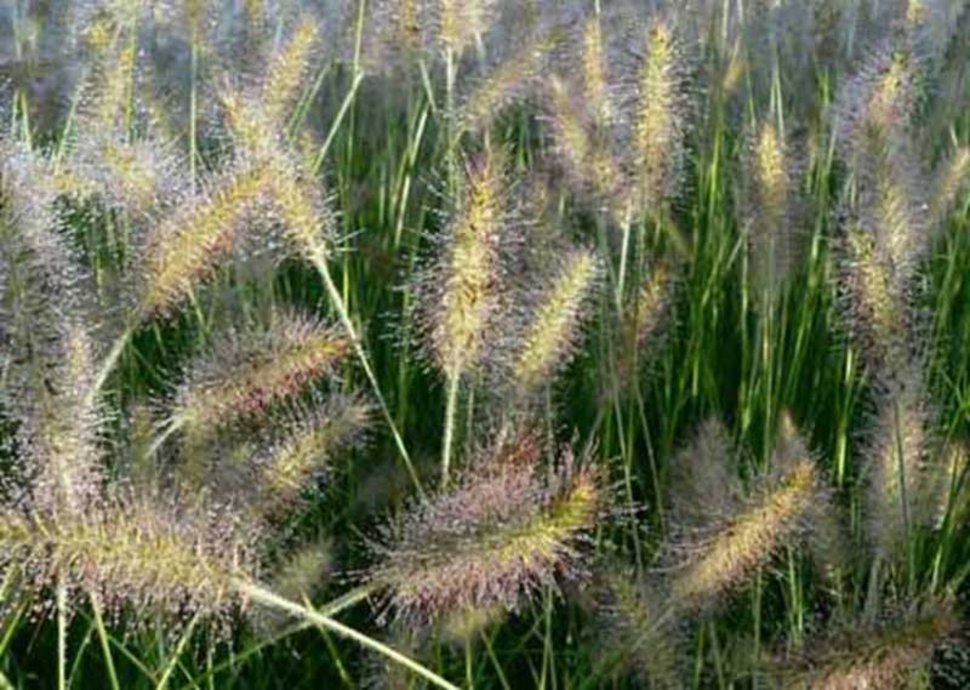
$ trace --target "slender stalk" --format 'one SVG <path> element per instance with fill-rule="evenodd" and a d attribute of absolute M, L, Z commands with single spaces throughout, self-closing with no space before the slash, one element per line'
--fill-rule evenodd
<path fill-rule="evenodd" d="M 623 299 L 628 258 L 632 225 L 630 214 L 627 212 L 624 217 L 623 228 L 620 263 L 617 282 L 616 293 L 616 300 L 618 312 L 622 312 L 623 306 Z"/>
<path fill-rule="evenodd" d="M 167 686 L 173 672 L 178 664 L 178 660 L 184 651 L 190 639 L 195 626 L 199 618 L 197 613 L 190 621 L 171 656 L 156 686 L 156 690 L 164 690 Z"/>
<path fill-rule="evenodd" d="M 95 592 L 91 591 L 89 594 L 95 621 L 95 627 L 97 631 L 102 652 L 105 664 L 112 690 L 120 690 L 120 686 L 115 669 L 109 641 L 103 619 L 99 598 Z"/>
<path fill-rule="evenodd" d="M 59 579 L 56 586 L 57 630 L 57 684 L 58 690 L 66 690 L 68 686 L 67 679 L 67 591 L 63 580 Z"/>
<path fill-rule="evenodd" d="M 347 114 L 354 100 L 359 87 L 364 77 L 364 71 L 357 71 L 354 76 L 351 86 L 342 103 L 331 125 L 326 138 L 321 146 L 314 159 L 311 169 L 311 173 L 315 175 L 319 173 L 330 147 L 340 126 Z"/>
<path fill-rule="evenodd" d="M 331 273 L 324 257 L 318 255 L 314 257 L 312 262 L 322 278 L 327 293 L 342 325 L 354 346 L 355 352 L 375 395 L 382 413 L 390 429 L 396 445 L 414 486 L 421 496 L 424 497 L 424 491 L 402 437 L 384 397 L 361 340 L 347 310 L 344 300 L 332 277 Z"/>
<path fill-rule="evenodd" d="M 85 402 L 85 407 L 89 407 L 95 403 L 97 398 L 107 379 L 116 365 L 122 353 L 129 342 L 134 330 L 132 327 L 127 327 L 117 338 L 108 352 L 103 359 L 89 390 Z"/>
<path fill-rule="evenodd" d="M 344 637 L 353 640 L 362 646 L 382 655 L 422 677 L 434 685 L 445 690 L 460 690 L 456 686 L 405 655 L 382 643 L 319 612 L 286 599 L 254 583 L 238 579 L 234 584 L 239 591 L 253 601 L 268 607 L 283 611 Z"/>
<path fill-rule="evenodd" d="M 457 367 L 447 375 L 447 394 L 442 452 L 441 471 L 441 487 L 447 486 L 449 476 L 450 464 L 453 441 L 455 420 L 460 379 L 460 373 Z"/>

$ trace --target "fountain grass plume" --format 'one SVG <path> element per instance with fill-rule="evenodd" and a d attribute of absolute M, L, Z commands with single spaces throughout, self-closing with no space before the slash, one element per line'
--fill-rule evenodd
<path fill-rule="evenodd" d="M 678 280 L 674 267 L 668 262 L 657 260 L 650 265 L 636 290 L 628 296 L 621 317 L 615 378 L 620 389 L 628 389 L 639 384 L 641 371 L 661 347 L 672 318 L 674 294 L 677 288 Z"/>
<path fill-rule="evenodd" d="M 238 420 L 262 414 L 272 405 L 291 398 L 321 376 L 333 375 L 351 349 L 345 337 L 318 319 L 294 313 L 276 313 L 266 327 L 249 329 L 231 334 L 216 342 L 212 350 L 193 364 L 179 393 L 173 416 L 177 422 L 199 433 L 209 433 L 215 428 L 227 426 Z"/>
<path fill-rule="evenodd" d="M 906 279 L 899 275 L 890 257 L 881 251 L 876 239 L 851 217 L 852 212 L 848 212 L 850 218 L 845 224 L 845 234 L 838 243 L 840 290 L 849 330 L 869 366 L 870 372 L 876 379 L 884 378 L 905 367 L 912 354 L 913 342 L 911 336 L 916 326 L 917 317 L 912 300 L 912 287 Z"/>
<path fill-rule="evenodd" d="M 720 605 L 725 598 L 745 585 L 756 570 L 769 563 L 781 549 L 794 543 L 804 543 L 810 540 L 816 527 L 816 514 L 829 505 L 828 494 L 817 471 L 815 462 L 802 443 L 784 435 L 779 448 L 773 455 L 769 471 L 756 478 L 748 494 L 739 500 L 726 496 L 729 501 L 722 517 L 714 509 L 704 528 L 688 531 L 671 545 L 672 562 L 669 579 L 670 605 L 673 610 L 688 613 L 708 611 Z M 720 453 L 720 445 L 715 434 L 713 449 Z M 718 476 L 714 474 L 706 477 L 705 485 Z M 706 505 L 716 505 L 711 497 Z M 725 486 L 737 485 L 736 479 Z M 705 491 L 717 489 L 705 486 Z"/>
<path fill-rule="evenodd" d="M 614 219 L 625 218 L 629 211 L 631 191 L 628 176 L 608 140 L 604 141 L 604 132 L 595 130 L 591 121 L 592 116 L 584 102 L 578 100 L 567 82 L 552 74 L 547 81 L 544 115 L 551 125 L 557 157 L 564 172 L 573 185 L 595 203 L 605 208 Z"/>
<path fill-rule="evenodd" d="M 913 363 L 893 379 L 879 397 L 877 411 L 863 455 L 867 482 L 867 533 L 877 554 L 889 560 L 901 559 L 916 530 L 931 525 L 936 515 L 938 490 L 934 490 L 941 474 L 946 475 L 946 468 L 940 463 L 930 461 L 937 444 L 930 431 L 933 414 L 927 398 L 918 361 Z"/>
<path fill-rule="evenodd" d="M 595 15 L 588 18 L 583 27 L 581 41 L 582 45 L 581 56 L 583 83 L 585 99 L 593 115 L 594 122 L 601 127 L 610 123 L 615 114 L 612 89 L 608 72 L 607 47 L 600 16 Z"/>
<path fill-rule="evenodd" d="M 301 17 L 284 47 L 273 56 L 270 62 L 261 92 L 261 102 L 268 120 L 282 129 L 304 85 L 305 76 L 313 57 L 313 52 L 318 39 L 318 19 L 309 15 Z"/>
<path fill-rule="evenodd" d="M 513 436 L 477 462 L 472 462 L 452 488 L 425 502 L 415 503 L 402 515 L 388 524 L 371 548 L 378 560 L 368 575 L 371 581 L 387 589 L 387 616 L 407 626 L 421 628 L 458 613 L 502 609 L 515 612 L 546 586 L 557 587 L 562 581 L 582 576 L 585 571 L 583 545 L 607 507 L 599 473 L 589 462 L 576 463 L 570 451 L 564 451 L 548 474 L 540 468 L 541 445 L 529 434 Z"/>
<path fill-rule="evenodd" d="M 429 20 L 429 24 L 433 29 L 435 40 L 442 51 L 458 57 L 488 30 L 497 17 L 495 0 L 435 0 L 432 4 Z"/>
<path fill-rule="evenodd" d="M 932 197 L 929 210 L 930 225 L 933 229 L 940 227 L 954 208 L 959 206 L 963 194 L 970 186 L 970 147 L 963 146 L 958 148 L 940 163 L 934 177 L 932 189 L 936 190 Z"/>
<path fill-rule="evenodd" d="M 793 269 L 799 231 L 794 213 L 798 189 L 792 152 L 785 135 L 773 120 L 765 120 L 750 137 L 743 165 L 745 172 L 742 183 L 745 211 L 743 221 L 748 242 L 752 280 L 757 298 L 775 298 L 780 292 Z"/>
<path fill-rule="evenodd" d="M 460 187 L 460 196 L 440 238 L 436 257 L 419 278 L 418 293 L 427 349 L 436 366 L 449 378 L 458 377 L 486 363 L 489 353 L 489 329 L 495 326 L 501 304 L 503 243 L 510 223 L 509 195 L 504 169 L 504 155 L 489 153 L 466 164 Z"/>
<path fill-rule="evenodd" d="M 510 374 L 513 386 L 522 393 L 533 392 L 540 386 L 551 381 L 556 370 L 569 360 L 574 351 L 581 332 L 581 326 L 587 314 L 586 303 L 594 293 L 600 270 L 598 258 L 592 251 L 584 248 L 572 249 L 563 259 L 557 272 L 541 290 L 528 314 L 526 325 L 520 335 Z"/>
<path fill-rule="evenodd" d="M 88 279 L 75 248 L 63 230 L 55 204 L 61 190 L 47 158 L 13 145 L 0 150 L 0 330 L 4 339 L 0 401 L 5 409 L 20 425 L 16 432 L 21 444 L 29 451 L 25 471 L 32 481 L 35 501 L 50 513 L 82 511 L 90 495 L 98 491 L 101 479 L 98 435 L 103 413 L 86 394 L 94 375 L 95 348 L 84 291 Z"/>
<path fill-rule="evenodd" d="M 560 41 L 559 32 L 553 29 L 535 36 L 524 36 L 521 43 L 496 63 L 473 87 L 462 99 L 458 115 L 460 131 L 477 134 L 488 130 L 509 107 L 533 97 L 540 89 L 539 83 L 544 71 L 549 67 L 549 59 Z"/>
<path fill-rule="evenodd" d="M 256 574 L 253 546 L 234 529 L 231 515 L 205 514 L 186 507 L 167 506 L 156 498 L 120 494 L 89 505 L 85 511 L 68 516 L 6 508 L 0 538 L 4 560 L 28 578 L 27 584 L 39 593 L 58 583 L 74 594 L 93 592 L 111 611 L 137 611 L 135 620 L 148 624 L 152 612 L 165 616 L 172 622 L 187 613 L 227 620 L 243 603 L 232 583 L 232 578 Z"/>
<path fill-rule="evenodd" d="M 655 18 L 646 35 L 644 57 L 636 80 L 635 93 L 635 114 L 632 118 L 632 147 L 635 159 L 633 167 L 636 172 L 637 186 L 640 196 L 640 208 L 647 213 L 656 213 L 658 205 L 675 195 L 682 178 L 686 152 L 685 146 L 688 127 L 689 82 L 682 44 L 669 20 Z"/>
<path fill-rule="evenodd" d="M 259 487 L 260 498 L 255 502 L 265 516 L 278 516 L 291 511 L 307 488 L 317 483 L 336 454 L 358 442 L 371 422 L 372 408 L 361 399 L 352 397 L 333 399 L 311 410 L 296 414 L 279 438 L 255 458 L 257 476 L 253 479 Z"/>
<path fill-rule="evenodd" d="M 682 633 L 678 628 L 680 621 L 670 616 L 664 602 L 665 590 L 663 583 L 647 576 L 640 578 L 629 568 L 604 569 L 594 586 L 602 648 L 598 654 L 600 663 L 615 674 L 616 669 L 631 672 L 636 680 L 653 688 L 673 690 L 682 687 Z"/>
<path fill-rule="evenodd" d="M 141 273 L 144 287 L 140 305 L 143 318 L 156 315 L 168 316 L 193 290 L 216 270 L 221 259 L 227 255 L 240 240 L 240 235 L 249 214 L 262 201 L 267 182 L 264 171 L 257 168 L 224 176 L 209 185 L 208 190 L 195 195 L 177 209 L 148 234 L 142 254 Z"/>
<path fill-rule="evenodd" d="M 700 425 L 690 444 L 678 452 L 672 466 L 670 511 L 673 524 L 689 531 L 707 527 L 736 513 L 743 505 L 743 488 L 738 475 L 737 452 L 730 438 L 728 430 L 720 419 L 711 416 Z"/>
<path fill-rule="evenodd" d="M 768 489 L 760 491 L 745 507 L 705 540 L 679 548 L 686 556 L 671 584 L 671 595 L 678 608 L 689 610 L 709 608 L 746 583 L 756 569 L 769 562 L 780 549 L 808 529 L 805 520 L 811 513 L 816 497 L 817 482 L 813 463 L 806 460 Z"/>
<path fill-rule="evenodd" d="M 961 644 L 960 636 L 962 625 L 950 599 L 944 598 L 913 603 L 909 608 L 877 622 L 862 620 L 840 627 L 781 659 L 776 660 L 769 674 L 784 688 L 809 688 L 813 690 L 853 690 L 859 688 L 912 688 L 928 671 L 936 651 L 949 645 Z"/>

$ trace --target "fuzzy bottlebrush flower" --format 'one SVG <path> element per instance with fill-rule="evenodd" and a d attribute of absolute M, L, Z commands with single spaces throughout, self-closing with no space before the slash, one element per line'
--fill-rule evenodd
<path fill-rule="evenodd" d="M 362 56 L 369 71 L 384 73 L 396 73 L 403 67 L 408 68 L 429 57 L 433 60 L 450 57 L 455 62 L 488 32 L 498 17 L 496 0 L 377 0 L 366 7 L 369 14 L 364 23 Z M 354 16 L 351 21 L 357 22 L 358 18 Z"/>
<path fill-rule="evenodd" d="M 138 96 L 142 89 L 136 23 L 137 8 L 121 12 L 127 16 L 119 18 L 110 14 L 94 20 L 88 34 L 90 74 L 80 88 L 74 131 L 76 141 L 68 147 L 67 170 L 77 178 L 88 193 L 97 193 L 105 203 L 143 215 L 161 199 L 170 198 L 187 186 L 176 156 L 158 139 L 151 122 L 143 122 L 140 116 L 142 109 Z"/>
<path fill-rule="evenodd" d="M 459 126 L 462 131 L 476 133 L 485 132 L 509 106 L 532 96 L 538 88 L 539 79 L 548 65 L 550 56 L 559 42 L 558 33 L 553 30 L 535 37 L 524 37 L 523 43 L 496 63 L 462 100 L 459 115 Z"/>
<path fill-rule="evenodd" d="M 688 531 L 703 528 L 718 520 L 725 519 L 739 511 L 743 503 L 743 488 L 739 479 L 737 463 L 737 451 L 731 441 L 728 430 L 720 419 L 712 417 L 704 421 L 695 433 L 691 443 L 678 452 L 672 464 L 671 489 L 673 499 L 670 506 L 672 522 Z"/>
<path fill-rule="evenodd" d="M 285 123 L 272 121 L 268 112 L 254 104 L 263 103 L 261 98 L 247 98 L 242 94 L 229 91 L 223 94 L 222 99 L 231 135 L 236 146 L 236 155 L 244 169 L 251 169 L 255 177 L 263 182 L 264 209 L 268 209 L 270 217 L 282 226 L 281 233 L 287 242 L 291 251 L 311 261 L 323 261 L 327 259 L 334 232 L 334 215 L 321 183 L 310 170 L 314 164 L 305 153 L 285 141 Z"/>
<path fill-rule="evenodd" d="M 168 314 L 198 285 L 214 272 L 219 260 L 227 254 L 239 240 L 238 234 L 249 212 L 260 203 L 266 188 L 266 176 L 259 170 L 246 170 L 226 177 L 211 184 L 208 192 L 199 194 L 180 206 L 149 234 L 141 259 L 142 267 L 143 295 L 140 308 L 145 315 Z"/>
<path fill-rule="evenodd" d="M 67 237 L 60 230 L 60 221 L 54 206 L 59 187 L 45 159 L 14 147 L 0 151 L 0 337 L 4 342 L 0 365 L 3 382 L 0 398 L 6 413 L 20 422 L 16 443 L 30 450 L 34 461 L 26 469 L 34 483 L 35 500 L 49 511 L 81 511 L 88 497 L 98 490 L 101 477 L 98 465 L 98 432 L 102 417 L 88 394 L 94 374 L 94 346 L 81 289 L 88 280 Z"/>
<path fill-rule="evenodd" d="M 71 591 L 93 593 L 111 609 L 132 609 L 142 617 L 149 611 L 175 616 L 189 612 L 217 618 L 231 613 L 243 603 L 231 583 L 234 577 L 254 577 L 255 571 L 251 534 L 244 538 L 236 529 L 231 514 L 208 514 L 187 508 L 168 507 L 157 497 L 119 496 L 101 501 L 81 513 L 67 517 L 6 508 L 0 531 L 0 554 L 6 566 L 14 566 L 28 578 L 27 585 L 42 591 L 56 583 Z"/>
<path fill-rule="evenodd" d="M 266 328 L 247 330 L 219 341 L 211 353 L 195 362 L 182 387 L 173 414 L 174 421 L 205 434 L 217 427 L 224 427 L 240 419 L 263 413 L 269 406 L 293 397 L 315 379 L 332 373 L 350 350 L 349 342 L 332 328 L 315 319 L 295 314 L 282 313 L 275 316 Z"/>
<path fill-rule="evenodd" d="M 870 621 L 858 621 L 836 633 L 832 633 L 805 646 L 804 651 L 790 654 L 789 658 L 776 662 L 770 673 L 780 681 L 780 687 L 820 690 L 899 689 L 913 687 L 915 682 L 926 673 L 935 652 L 949 644 L 958 644 L 961 624 L 949 599 L 923 602 L 874 624 Z"/>
<path fill-rule="evenodd" d="M 233 433 L 204 438 L 189 437 L 180 468 L 182 479 L 194 487 L 204 487 L 211 499 L 234 505 L 257 522 L 277 527 L 308 504 L 328 476 L 332 461 L 341 453 L 359 444 L 370 423 L 371 408 L 363 399 L 353 396 L 337 396 L 329 398 L 312 393 L 309 402 L 287 402 L 281 411 L 274 410 L 248 427 L 233 429 Z"/>
<path fill-rule="evenodd" d="M 878 553 L 887 558 L 898 557 L 915 530 L 930 525 L 936 516 L 940 483 L 949 477 L 949 468 L 941 459 L 933 459 L 932 454 L 937 445 L 929 429 L 933 414 L 927 400 L 918 364 L 914 363 L 890 383 L 881 396 L 875 422 L 869 433 L 869 440 L 864 455 L 868 484 L 868 533 Z"/>
<path fill-rule="evenodd" d="M 305 601 L 311 599 L 313 594 L 325 586 L 333 572 L 334 564 L 334 546 L 328 538 L 318 538 L 300 546 L 286 555 L 285 559 L 274 567 L 268 585 L 273 592 L 291 601 Z M 280 612 L 267 609 L 262 609 L 249 612 L 249 617 L 258 630 L 271 634 L 280 632 L 288 618 Z"/>
<path fill-rule="evenodd" d="M 773 298 L 777 296 L 791 272 L 795 258 L 798 233 L 793 215 L 797 190 L 792 152 L 784 134 L 773 121 L 763 122 L 751 137 L 744 163 L 743 195 L 745 199 L 746 216 L 744 222 L 751 261 L 751 273 L 758 297 Z"/>
<path fill-rule="evenodd" d="M 272 517 L 292 508 L 308 485 L 324 470 L 334 455 L 358 440 L 370 422 L 371 410 L 367 404 L 356 398 L 331 400 L 315 409 L 296 416 L 277 440 L 255 457 L 254 462 L 257 477 L 250 477 L 258 488 L 259 496 L 254 502 L 263 515 Z"/>
<path fill-rule="evenodd" d="M 844 157 L 852 175 L 855 190 L 848 229 L 850 244 L 866 243 L 867 260 L 888 265 L 892 272 L 891 281 L 903 285 L 910 280 L 916 265 L 928 248 L 929 234 L 926 229 L 927 214 L 922 201 L 924 195 L 912 141 L 912 118 L 915 110 L 916 76 L 919 68 L 912 53 L 902 51 L 877 53 L 843 89 L 838 107 L 839 137 L 844 145 Z M 858 262 L 860 252 L 856 251 L 854 259 Z"/>
<path fill-rule="evenodd" d="M 318 37 L 315 20 L 307 15 L 298 22 L 289 39 L 280 50 L 268 58 L 269 63 L 256 88 L 238 89 L 227 88 L 221 94 L 223 111 L 238 164 L 245 169 L 251 168 L 258 171 L 266 182 L 266 200 L 272 216 L 282 227 L 283 238 L 288 242 L 289 250 L 313 262 L 326 261 L 333 240 L 335 219 L 322 183 L 315 172 L 319 161 L 300 146 L 304 139 L 293 140 L 289 133 L 289 119 L 315 52 Z"/>
<path fill-rule="evenodd" d="M 77 514 L 98 494 L 103 480 L 98 435 L 103 419 L 95 403 L 88 394 L 94 374 L 92 344 L 88 334 L 80 324 L 68 324 L 58 348 L 63 360 L 49 368 L 50 380 L 45 384 L 46 392 L 35 399 L 33 413 L 25 420 L 18 436 L 30 449 L 34 505 L 52 513 Z"/>
<path fill-rule="evenodd" d="M 511 218 L 507 207 L 508 193 L 503 167 L 504 158 L 496 154 L 488 154 L 467 166 L 461 184 L 461 197 L 441 239 L 436 260 L 424 270 L 418 285 L 418 303 L 431 356 L 440 370 L 451 379 L 480 366 L 488 356 L 488 340 L 502 303 L 502 256 Z"/>
<path fill-rule="evenodd" d="M 584 95 L 596 123 L 601 126 L 611 122 L 615 108 L 608 71 L 607 48 L 600 16 L 596 15 L 587 19 L 583 27 L 581 40 L 582 48 L 580 52 L 581 57 Z"/>
<path fill-rule="evenodd" d="M 636 81 L 634 113 L 631 121 L 634 163 L 641 210 L 655 214 L 658 205 L 671 198 L 675 192 L 683 174 L 689 96 L 687 71 L 682 45 L 669 22 L 659 19 L 654 21 L 647 35 L 645 55 Z"/>
<path fill-rule="evenodd" d="M 945 221 L 946 217 L 953 207 L 961 203 L 961 196 L 970 185 L 970 147 L 962 146 L 941 163 L 935 177 L 932 189 L 936 190 L 930 205 L 929 214 L 931 227 L 937 228 Z"/>
<path fill-rule="evenodd" d="M 605 132 L 596 129 L 593 124 L 593 115 L 584 102 L 578 100 L 566 82 L 554 75 L 548 78 L 544 112 L 551 126 L 555 143 L 555 149 L 564 171 L 574 186 L 608 209 L 614 218 L 624 218 L 628 211 L 630 191 L 628 179 L 620 160 L 613 152 L 612 144 Z"/>
<path fill-rule="evenodd" d="M 667 263 L 658 261 L 648 269 L 647 274 L 637 289 L 628 299 L 628 303 L 622 315 L 619 338 L 620 353 L 617 360 L 616 383 L 622 387 L 637 385 L 640 369 L 660 343 L 671 319 L 672 299 L 677 283 L 674 269 Z"/>
<path fill-rule="evenodd" d="M 304 16 L 297 23 L 289 39 L 281 50 L 271 60 L 261 92 L 261 102 L 269 121 L 276 124 L 281 131 L 285 126 L 286 121 L 304 83 L 304 79 L 313 57 L 318 38 L 318 20 L 311 16 Z"/>
<path fill-rule="evenodd" d="M 841 244 L 841 288 L 852 335 L 873 370 L 877 376 L 892 376 L 892 372 L 904 366 L 911 356 L 912 340 L 910 336 L 916 319 L 911 306 L 910 286 L 896 274 L 889 259 L 879 253 L 876 243 L 870 235 L 850 225 Z"/>
<path fill-rule="evenodd" d="M 588 249 L 575 249 L 562 261 L 557 274 L 541 292 L 528 313 L 527 324 L 520 337 L 517 351 L 511 370 L 511 379 L 515 387 L 522 392 L 532 391 L 550 380 L 556 369 L 569 359 L 578 338 L 581 323 L 586 315 L 586 302 L 594 291 L 600 270 L 596 255 Z"/>
<path fill-rule="evenodd" d="M 570 452 L 563 453 L 549 474 L 538 465 L 543 451 L 534 435 L 521 435 L 506 441 L 471 466 L 451 490 L 428 501 L 414 504 L 408 512 L 385 527 L 378 542 L 371 547 L 380 560 L 370 573 L 371 581 L 388 589 L 387 602 L 395 620 L 418 627 L 462 614 L 500 609 L 514 612 L 542 588 L 581 575 L 584 570 L 582 548 L 589 532 L 597 526 L 606 504 L 599 472 L 587 462 L 576 465 Z"/>
<path fill-rule="evenodd" d="M 664 584 L 647 579 L 639 580 L 630 569 L 620 568 L 616 570 L 604 571 L 595 588 L 600 625 L 601 663 L 609 667 L 632 671 L 638 679 L 654 688 L 674 689 L 682 687 L 678 623 L 664 606 Z"/>
<path fill-rule="evenodd" d="M 773 457 L 770 471 L 757 479 L 748 495 L 738 497 L 739 481 L 729 476 L 724 485 L 716 486 L 712 483 L 722 481 L 722 474 L 703 467 L 703 460 L 692 462 L 694 479 L 688 484 L 711 514 L 705 525 L 696 517 L 698 528 L 689 528 L 671 546 L 673 557 L 670 579 L 670 604 L 675 610 L 698 611 L 709 609 L 744 584 L 752 573 L 772 560 L 779 550 L 789 544 L 811 540 L 818 525 L 818 514 L 829 508 L 829 499 L 818 475 L 814 460 L 799 440 L 785 438 Z M 697 459 L 723 447 L 719 435 L 706 430 L 698 447 Z"/>

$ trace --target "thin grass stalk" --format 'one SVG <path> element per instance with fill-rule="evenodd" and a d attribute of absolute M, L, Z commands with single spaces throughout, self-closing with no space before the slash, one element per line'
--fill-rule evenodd
<path fill-rule="evenodd" d="M 261 640 L 250 647 L 233 655 L 230 659 L 214 666 L 209 667 L 203 675 L 193 679 L 196 687 L 207 681 L 211 684 L 213 678 L 222 671 L 235 668 L 243 661 L 255 655 L 289 637 L 305 630 L 314 623 L 302 617 L 298 622 L 276 634 Z M 371 597 L 378 588 L 372 582 L 357 587 L 332 601 L 317 608 L 316 612 L 324 616 L 333 617 L 346 610 Z"/>
<path fill-rule="evenodd" d="M 194 631 L 195 627 L 199 620 L 199 614 L 195 614 L 190 620 L 171 655 L 156 685 L 155 690 L 165 690 L 178 664 L 179 659 L 187 646 Z"/>
<path fill-rule="evenodd" d="M 59 578 L 56 587 L 57 631 L 57 684 L 58 690 L 67 690 L 67 631 L 68 624 L 67 615 L 67 592 L 65 582 Z"/>
<path fill-rule="evenodd" d="M 95 621 L 95 628 L 97 632 L 101 649 L 112 690 L 120 690 L 120 685 L 118 680 L 111 650 L 108 636 L 101 611 L 101 607 L 98 595 L 92 590 L 88 594 L 91 603 Z"/>
<path fill-rule="evenodd" d="M 455 419 L 457 412 L 457 404 L 460 385 L 460 374 L 456 366 L 455 370 L 450 371 L 447 377 L 447 395 L 445 415 L 441 465 L 441 484 L 442 488 L 446 487 L 448 482 L 455 424 Z"/>
<path fill-rule="evenodd" d="M 252 601 L 287 613 L 321 627 L 343 637 L 350 639 L 419 675 L 434 685 L 445 690 L 459 690 L 459 688 L 412 659 L 386 645 L 315 610 L 280 597 L 273 592 L 251 582 L 243 580 L 235 580 L 234 585 L 238 591 Z"/>
<path fill-rule="evenodd" d="M 382 413 L 390 429 L 396 445 L 413 484 L 420 495 L 424 496 L 423 488 L 403 439 L 381 389 L 361 340 L 351 319 L 341 293 L 334 282 L 325 258 L 318 254 L 313 257 L 312 262 L 321 276 L 326 290 L 340 321 L 353 345 L 355 352 L 369 382 Z"/>
<path fill-rule="evenodd" d="M 119 335 L 102 361 L 92 382 L 84 402 L 85 409 L 91 407 L 95 402 L 108 378 L 116 365 L 121 355 L 128 344 L 135 329 L 129 326 Z"/>
<path fill-rule="evenodd" d="M 618 312 L 622 314 L 623 306 L 623 300 L 630 242 L 632 226 L 631 215 L 629 208 L 624 213 L 624 219 L 622 225 L 622 240 L 620 262 L 618 273 L 616 293 L 616 301 Z"/>
<path fill-rule="evenodd" d="M 355 100 L 356 95 L 360 85 L 364 77 L 364 73 L 361 69 L 355 72 L 351 86 L 340 107 L 328 131 L 327 136 L 313 160 L 310 171 L 313 176 L 318 175 L 331 145 L 335 137 L 337 132 Z"/>

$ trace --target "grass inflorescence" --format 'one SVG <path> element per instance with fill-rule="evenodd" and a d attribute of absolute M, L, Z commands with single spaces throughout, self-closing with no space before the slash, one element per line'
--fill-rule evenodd
<path fill-rule="evenodd" d="M 970 681 L 966 624 L 970 555 L 967 402 L 970 398 L 970 223 L 970 7 L 959 1 L 740 2 L 363 0 L 320 2 L 53 0 L 0 6 L 0 687 L 249 687 L 856 688 L 965 687 Z"/>

